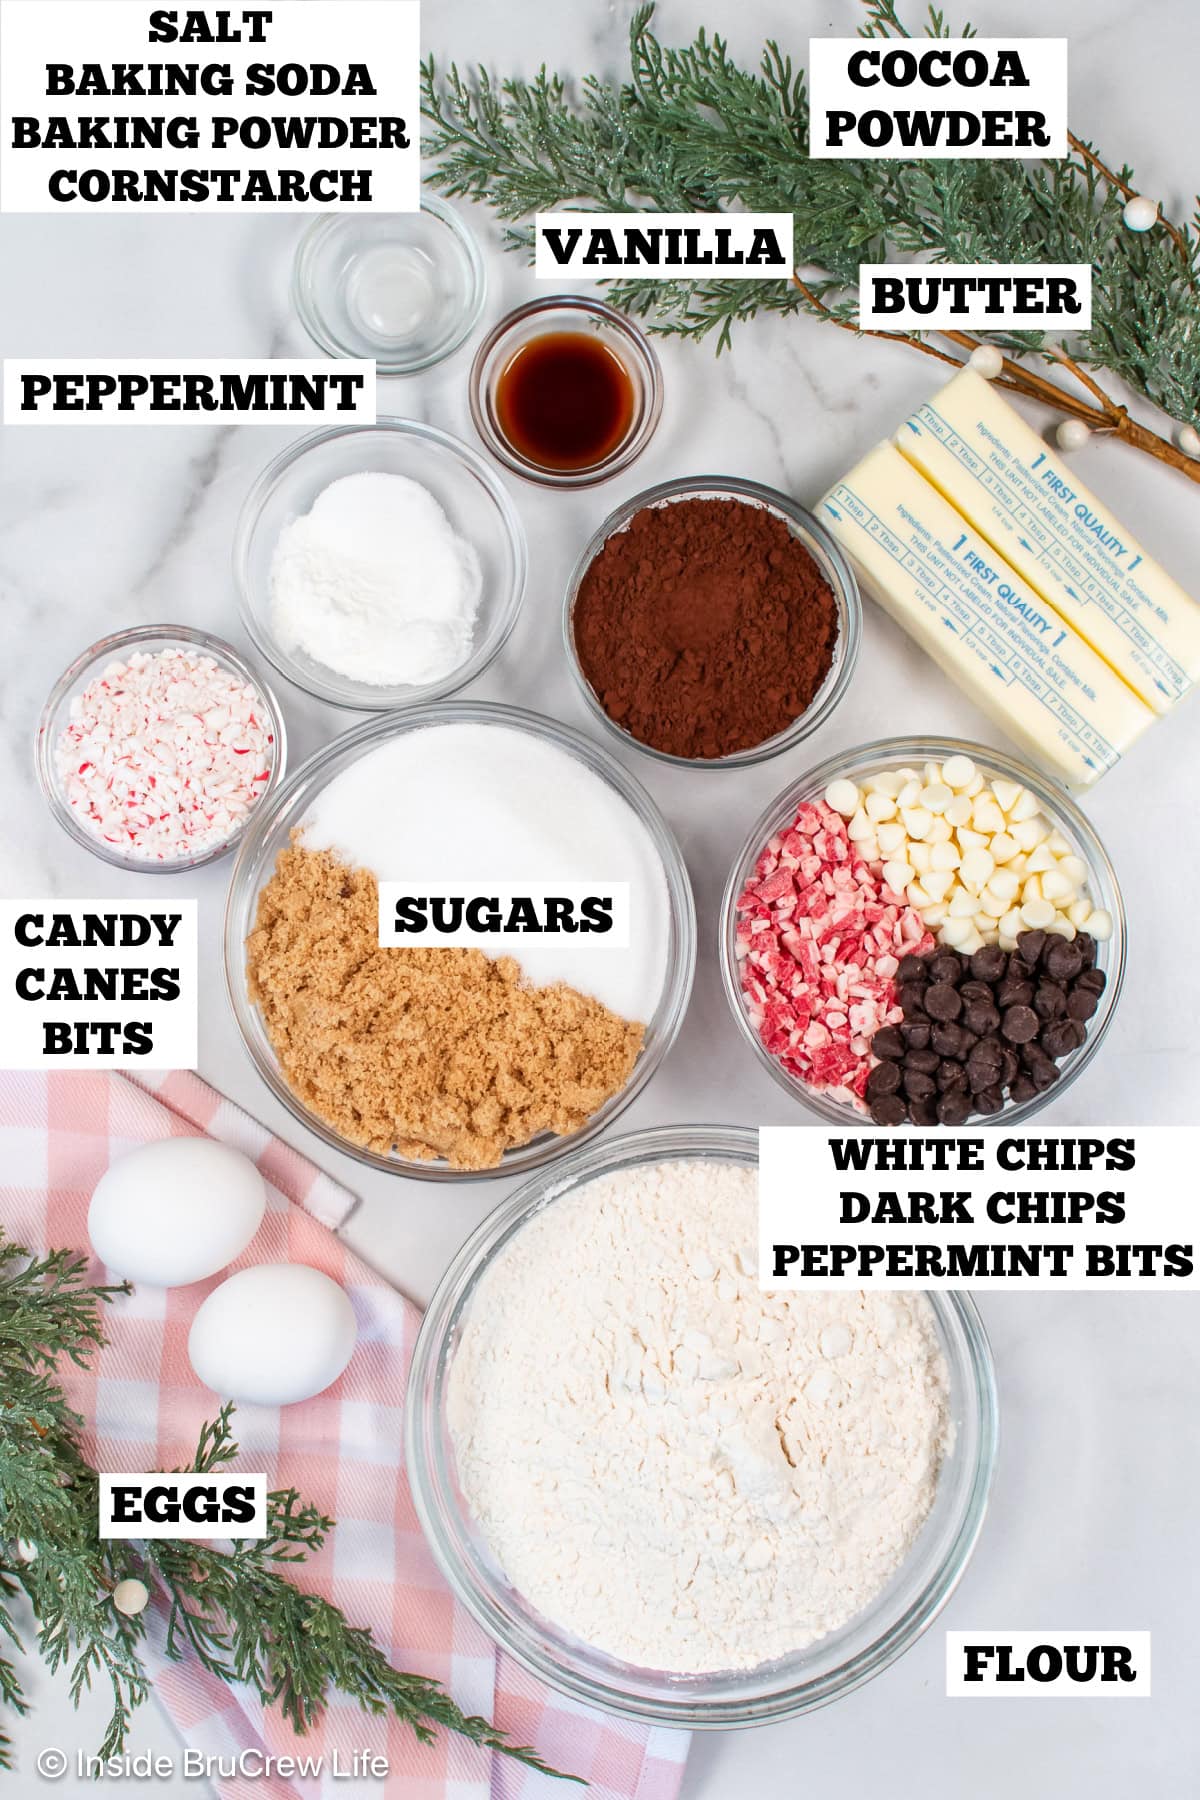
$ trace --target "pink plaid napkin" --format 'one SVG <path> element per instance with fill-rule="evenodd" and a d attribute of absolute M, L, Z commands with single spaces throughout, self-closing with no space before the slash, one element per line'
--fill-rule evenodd
<path fill-rule="evenodd" d="M 558 1698 L 498 1651 L 442 1583 L 415 1518 L 402 1463 L 402 1407 L 419 1311 L 332 1235 L 355 1205 L 351 1195 L 190 1073 L 145 1077 L 154 1095 L 119 1074 L 0 1075 L 0 1218 L 8 1235 L 32 1248 L 87 1248 L 86 1211 L 91 1191 L 111 1161 L 138 1144 L 175 1135 L 209 1134 L 250 1154 L 268 1183 L 268 1211 L 259 1234 L 236 1265 L 290 1259 L 322 1269 L 345 1285 L 355 1308 L 360 1338 L 350 1366 L 333 1389 L 289 1409 L 240 1406 L 235 1423 L 243 1467 L 267 1470 L 268 1485 L 292 1485 L 339 1522 L 324 1550 L 297 1574 L 304 1586 L 334 1599 L 354 1623 L 367 1625 L 396 1666 L 439 1679 L 467 1712 L 484 1714 L 555 1767 L 587 1779 L 594 1800 L 675 1800 L 682 1777 L 688 1734 L 627 1724 Z M 317 1769 L 250 1777 L 209 1764 L 221 1800 L 546 1800 L 579 1792 L 446 1734 L 425 1749 L 394 1719 L 374 1719 L 335 1697 L 317 1730 L 300 1740 L 248 1690 L 227 1687 L 191 1661 L 172 1663 L 162 1654 L 160 1618 L 154 1618 L 149 1649 L 156 1690 L 188 1747 L 206 1758 L 236 1758 L 241 1751 L 320 1759 Z M 201 1422 L 215 1415 L 217 1401 L 192 1373 L 185 1348 L 191 1318 L 220 1278 L 174 1291 L 141 1287 L 106 1310 L 108 1345 L 84 1372 L 69 1368 L 64 1377 L 72 1402 L 88 1423 L 86 1451 L 103 1471 L 169 1468 L 190 1459 Z M 345 1778 L 356 1751 L 379 1752 L 391 1768 L 386 1780 Z"/>

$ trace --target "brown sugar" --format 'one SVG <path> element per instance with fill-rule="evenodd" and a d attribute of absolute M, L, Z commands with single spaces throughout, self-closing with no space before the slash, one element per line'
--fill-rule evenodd
<path fill-rule="evenodd" d="M 295 844 L 280 854 L 272 877 L 262 891 L 247 948 L 248 985 L 288 1083 L 302 1103 L 346 1139 L 374 1150 L 422 1160 L 444 1158 L 454 1168 L 477 1169 L 498 1165 L 504 1152 L 546 1132 L 566 1134 L 578 1129 L 629 1077 L 642 1045 L 645 1029 L 566 985 L 531 987 L 514 958 L 493 959 L 474 949 L 384 948 L 378 943 L 378 887 L 374 874 L 349 868 L 328 851 L 308 851 Z"/>

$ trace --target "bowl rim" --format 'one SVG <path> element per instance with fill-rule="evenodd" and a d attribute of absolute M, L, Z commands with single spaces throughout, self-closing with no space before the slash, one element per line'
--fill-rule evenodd
<path fill-rule="evenodd" d="M 169 875 L 190 872 L 222 858 L 241 844 L 260 808 L 265 807 L 285 778 L 287 763 L 287 732 L 284 714 L 274 689 L 227 640 L 203 629 L 166 623 L 130 626 L 100 638 L 79 654 L 56 680 L 43 705 L 34 735 L 33 756 L 37 781 L 53 818 L 77 843 L 111 866 L 140 873 Z M 81 691 L 94 665 L 140 648 L 152 650 L 186 642 L 213 656 L 259 695 L 269 714 L 274 738 L 272 765 L 265 787 L 235 832 L 204 855 L 167 862 L 126 856 L 87 832 L 62 797 L 55 759 L 57 737 L 53 729 L 56 714 L 75 692 Z"/>
<path fill-rule="evenodd" d="M 648 336 L 631 317 L 596 297 L 574 294 L 539 296 L 507 312 L 489 331 L 476 350 L 468 380 L 468 399 L 473 426 L 486 449 L 504 468 L 533 484 L 560 489 L 581 489 L 601 484 L 630 466 L 642 453 L 656 432 L 663 408 L 664 383 L 660 361 Z M 485 375 L 494 353 L 500 349 L 506 337 L 527 320 L 559 311 L 611 328 L 628 346 L 639 365 L 645 398 L 643 418 L 624 441 L 602 462 L 577 470 L 548 470 L 520 456 L 493 425 L 484 399 Z"/>
<path fill-rule="evenodd" d="M 489 667 L 506 644 L 520 615 L 528 577 L 528 544 L 524 526 L 511 495 L 484 457 L 452 434 L 427 422 L 390 415 L 379 415 L 373 424 L 349 423 L 325 427 L 294 441 L 262 467 L 244 496 L 234 529 L 231 556 L 241 624 L 261 655 L 293 686 L 341 710 L 372 713 L 394 712 L 441 700 L 464 689 Z M 483 637 L 467 659 L 440 681 L 417 687 L 373 687 L 330 672 L 327 681 L 299 667 L 266 627 L 252 600 L 249 573 L 250 550 L 268 501 L 278 492 L 294 468 L 309 455 L 336 441 L 374 433 L 408 438 L 434 446 L 473 475 L 488 496 L 504 536 L 512 565 L 512 577 L 489 634 Z"/>
<path fill-rule="evenodd" d="M 229 879 L 221 936 L 226 990 L 244 1048 L 267 1087 L 300 1124 L 334 1150 L 391 1175 L 426 1181 L 458 1183 L 514 1177 L 554 1164 L 604 1131 L 645 1088 L 674 1044 L 687 1012 L 695 973 L 698 935 L 694 896 L 686 863 L 674 831 L 651 794 L 607 750 L 574 728 L 542 714 L 495 701 L 439 701 L 371 718 L 319 747 L 290 776 L 258 816 L 258 829 L 244 838 Z M 245 939 L 253 925 L 257 897 L 270 873 L 259 868 L 266 842 L 287 810 L 313 793 L 316 780 L 338 762 L 347 766 L 374 743 L 410 730 L 453 723 L 492 724 L 529 732 L 581 761 L 626 801 L 648 834 L 663 867 L 671 948 L 662 993 L 646 1029 L 647 1039 L 627 1082 L 575 1132 L 564 1138 L 546 1134 L 506 1153 L 499 1166 L 480 1169 L 453 1169 L 442 1159 L 423 1161 L 384 1155 L 347 1141 L 302 1104 L 282 1075 L 245 988 Z"/>
<path fill-rule="evenodd" d="M 575 1188 L 617 1169 L 660 1160 L 725 1160 L 758 1165 L 757 1129 L 731 1125 L 667 1125 L 617 1136 L 581 1150 L 548 1173 L 524 1183 L 484 1219 L 458 1250 L 435 1289 L 419 1329 L 410 1368 L 405 1414 L 405 1458 L 415 1510 L 433 1556 L 451 1589 L 485 1631 L 532 1674 L 577 1701 L 637 1721 L 711 1730 L 775 1723 L 821 1707 L 859 1687 L 889 1666 L 925 1632 L 949 1600 L 968 1566 L 986 1516 L 999 1445 L 999 1400 L 993 1356 L 982 1319 L 969 1293 L 921 1289 L 932 1306 L 940 1335 L 957 1331 L 970 1379 L 962 1396 L 972 1415 L 975 1452 L 941 1558 L 921 1591 L 872 1642 L 813 1680 L 788 1683 L 771 1693 L 712 1701 L 633 1695 L 514 1641 L 483 1583 L 453 1553 L 439 1525 L 437 1506 L 446 1502 L 449 1470 L 437 1429 L 442 1391 L 450 1364 L 453 1335 L 464 1304 L 487 1268 L 531 1216 Z"/>
<path fill-rule="evenodd" d="M 354 360 L 373 360 L 381 378 L 402 378 L 423 372 L 455 354 L 477 327 L 487 297 L 487 271 L 477 240 L 460 213 L 438 196 L 423 190 L 418 211 L 427 213 L 447 228 L 464 253 L 471 280 L 467 303 L 458 327 L 445 344 L 420 358 L 373 357 L 339 338 L 313 303 L 313 263 L 326 238 L 356 219 L 361 223 L 364 216 L 342 213 L 318 217 L 301 233 L 293 259 L 290 289 L 292 305 L 306 334 L 318 347 L 333 357 Z M 367 222 L 381 223 L 384 217 L 410 218 L 411 214 L 367 215 Z"/>
<path fill-rule="evenodd" d="M 796 805 L 819 796 L 837 776 L 908 761 L 944 760 L 951 755 L 966 755 L 984 772 L 1013 780 L 1032 790 L 1055 824 L 1075 838 L 1092 880 L 1102 891 L 1102 902 L 1112 908 L 1113 934 L 1099 959 L 1108 977 L 1102 1003 L 1084 1043 L 1062 1067 L 1061 1077 L 1048 1089 L 991 1117 L 973 1116 L 963 1128 L 1009 1127 L 1032 1117 L 1059 1098 L 1087 1068 L 1108 1031 L 1124 987 L 1127 957 L 1126 913 L 1116 871 L 1094 827 L 1065 786 L 1017 756 L 968 739 L 906 736 L 881 739 L 833 754 L 791 782 L 760 813 L 732 863 L 720 904 L 718 952 L 724 994 L 742 1035 L 775 1082 L 804 1107 L 832 1123 L 881 1130 L 865 1115 L 790 1076 L 763 1045 L 742 1004 L 736 952 L 736 904 L 748 873 L 762 848 Z"/>
<path fill-rule="evenodd" d="M 790 496 L 766 484 L 733 476 L 701 475 L 676 478 L 653 485 L 615 507 L 594 532 L 577 558 L 567 582 L 561 615 L 563 640 L 570 671 L 590 713 L 620 742 L 661 763 L 692 770 L 721 771 L 754 766 L 782 754 L 815 733 L 832 716 L 848 690 L 857 662 L 863 634 L 863 608 L 858 582 L 847 556 L 818 519 Z M 608 715 L 582 669 L 574 638 L 574 611 L 583 580 L 610 537 L 626 529 L 638 511 L 687 499 L 724 496 L 765 507 L 780 517 L 818 563 L 833 592 L 837 604 L 839 632 L 830 669 L 809 708 L 780 733 L 758 745 L 717 758 L 689 758 L 667 752 L 640 741 Z"/>

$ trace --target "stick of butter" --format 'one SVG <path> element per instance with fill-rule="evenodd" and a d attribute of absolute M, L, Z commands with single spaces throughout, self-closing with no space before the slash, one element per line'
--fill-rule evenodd
<path fill-rule="evenodd" d="M 1040 594 L 1096 649 L 1155 712 L 1166 713 L 1200 675 L 1200 609 L 1046 446 L 1038 435 L 985 379 L 968 369 L 957 375 L 902 426 L 895 439 L 901 451 Z"/>
<path fill-rule="evenodd" d="M 1154 719 L 1154 715 L 1075 630 L 1040 598 L 891 443 L 882 443 L 827 494 L 816 509 L 879 602 L 969 696 L 1066 783 L 1084 787 L 1100 777 Z"/>

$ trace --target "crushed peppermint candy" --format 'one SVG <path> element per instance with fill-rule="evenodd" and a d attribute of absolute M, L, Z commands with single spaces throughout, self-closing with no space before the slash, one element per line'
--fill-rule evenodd
<path fill-rule="evenodd" d="M 764 1046 L 794 1078 L 864 1112 L 866 1081 L 877 1059 L 869 1046 L 876 1030 L 903 1018 L 894 980 L 902 956 L 930 952 L 935 943 L 917 911 L 884 880 L 881 863 L 866 863 L 848 834 L 846 820 L 823 802 L 800 804 L 792 826 L 773 836 L 764 846 L 737 903 L 736 949 L 741 987 L 750 1018 Z"/>
<path fill-rule="evenodd" d="M 191 862 L 214 851 L 234 837 L 271 780 L 276 748 L 269 712 L 260 694 L 210 656 L 179 646 L 116 660 L 70 701 L 70 720 L 56 744 L 56 763 L 66 803 L 89 834 L 133 859 L 161 863 Z"/>

